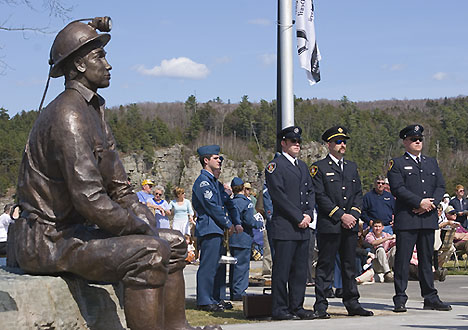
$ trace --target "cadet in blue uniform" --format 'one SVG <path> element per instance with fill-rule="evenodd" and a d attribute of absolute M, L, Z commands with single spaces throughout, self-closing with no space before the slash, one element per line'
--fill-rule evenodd
<path fill-rule="evenodd" d="M 242 226 L 244 231 L 240 233 L 234 233 L 229 240 L 229 247 L 232 256 L 237 258 L 238 262 L 230 267 L 230 300 L 235 301 L 241 301 L 249 284 L 249 279 L 250 259 L 253 240 L 253 228 L 259 229 L 263 227 L 263 222 L 257 221 L 254 217 L 254 206 L 251 200 L 244 194 L 244 182 L 239 177 L 235 177 L 230 184 L 234 195 L 233 202 L 239 212 Z"/>
<path fill-rule="evenodd" d="M 199 159 L 203 167 L 200 175 L 196 180 L 192 189 L 192 204 L 198 216 L 196 226 L 195 233 L 201 255 L 199 268 L 197 274 L 197 304 L 199 309 L 212 312 L 222 311 L 226 308 L 232 308 L 232 304 L 224 302 L 221 290 L 225 285 L 225 265 L 218 264 L 223 251 L 223 244 L 224 230 L 229 230 L 231 235 L 234 231 L 243 232 L 238 212 L 225 190 L 223 184 L 217 180 L 221 170 L 222 158 L 219 154 L 220 147 L 215 144 L 198 148 Z"/>
<path fill-rule="evenodd" d="M 399 135 L 403 142 L 406 152 L 403 156 L 391 160 L 387 175 L 392 193 L 396 198 L 394 224 L 394 231 L 396 235 L 396 253 L 394 267 L 394 277 L 395 295 L 393 299 L 395 305 L 394 312 L 406 312 L 405 304 L 408 298 L 405 292 L 408 280 L 409 264 L 415 244 L 417 249 L 419 278 L 421 293 L 424 298 L 424 309 L 451 310 L 451 306 L 441 302 L 434 287 L 432 268 L 432 261 L 434 241 L 434 230 L 438 228 L 438 216 L 436 207 L 442 199 L 445 192 L 445 184 L 436 160 L 421 154 L 423 143 L 423 127 L 419 125 L 410 125 L 401 130 Z"/>
<path fill-rule="evenodd" d="M 317 318 L 327 318 L 331 316 L 327 313 L 328 303 L 325 292 L 331 287 L 335 258 L 338 251 L 341 261 L 341 271 L 343 286 L 343 302 L 349 315 L 372 316 L 373 312 L 362 308 L 358 300 L 359 294 L 355 279 L 355 262 L 358 232 L 358 220 L 361 214 L 362 202 L 362 189 L 356 163 L 343 159 L 346 149 L 346 143 L 349 138 L 347 129 L 342 126 L 334 126 L 323 133 L 322 138 L 327 144 L 330 154 L 325 158 L 315 163 L 311 168 L 317 204 L 317 240 L 319 252 L 316 273 L 316 284 L 315 288 L 316 300 L 314 307 Z"/>
<path fill-rule="evenodd" d="M 267 185 L 272 201 L 274 210 L 271 222 L 271 229 L 267 234 L 272 236 L 274 251 L 272 277 L 272 318 L 276 320 L 301 319 L 310 319 L 314 317 L 314 312 L 303 309 L 306 281 L 309 237 L 308 226 L 313 215 L 313 208 L 315 204 L 312 182 L 307 166 L 303 161 L 297 159 L 300 149 L 302 130 L 296 126 L 291 126 L 283 129 L 277 137 L 281 140 L 282 154 L 268 164 L 265 171 Z"/>

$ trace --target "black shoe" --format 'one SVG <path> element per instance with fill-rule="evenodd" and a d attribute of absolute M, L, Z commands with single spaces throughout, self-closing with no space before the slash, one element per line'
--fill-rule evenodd
<path fill-rule="evenodd" d="M 218 306 L 224 310 L 228 310 L 233 309 L 233 307 L 232 303 L 224 301 L 225 300 L 221 300 L 218 304 Z"/>
<path fill-rule="evenodd" d="M 305 320 L 309 320 L 317 318 L 315 313 L 311 310 L 301 309 L 293 313 L 295 315 L 301 319 Z"/>
<path fill-rule="evenodd" d="M 198 304 L 197 309 L 209 312 L 223 312 L 224 310 L 223 308 L 218 305 L 214 304 L 210 304 L 206 305 L 199 305 Z"/>
<path fill-rule="evenodd" d="M 405 304 L 398 304 L 397 306 L 396 304 L 393 310 L 393 312 L 398 313 L 407 312 L 407 310 L 405 306 Z"/>
<path fill-rule="evenodd" d="M 342 288 L 338 288 L 336 289 L 334 294 L 336 298 L 343 298 L 343 290 Z"/>
<path fill-rule="evenodd" d="M 315 311 L 314 314 L 315 314 L 315 318 L 318 319 L 330 319 L 330 314 L 328 312 L 324 311 Z"/>
<path fill-rule="evenodd" d="M 351 316 L 373 316 L 374 314 L 372 311 L 368 310 L 365 309 L 360 306 L 354 309 L 349 309 L 348 311 L 348 315 Z"/>
<path fill-rule="evenodd" d="M 277 315 L 272 315 L 272 319 L 275 320 L 297 320 L 301 319 L 297 316 L 288 312 L 283 312 L 285 313 L 275 314 Z"/>
<path fill-rule="evenodd" d="M 442 311 L 448 311 L 452 310 L 451 306 L 448 304 L 443 303 L 442 301 L 438 300 L 439 301 L 432 302 L 424 301 L 424 305 L 423 309 L 435 310 Z"/>
<path fill-rule="evenodd" d="M 335 295 L 332 288 L 328 288 L 330 289 L 325 290 L 325 298 L 335 298 Z"/>

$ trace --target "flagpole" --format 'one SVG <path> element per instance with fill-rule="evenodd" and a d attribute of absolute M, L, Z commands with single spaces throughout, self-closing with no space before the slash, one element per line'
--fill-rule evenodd
<path fill-rule="evenodd" d="M 277 47 L 277 108 L 278 112 L 277 121 L 277 129 L 278 133 L 283 128 L 294 125 L 294 105 L 293 82 L 293 26 L 292 9 L 293 7 L 292 0 L 278 0 L 278 15 L 277 36 L 278 40 Z"/>

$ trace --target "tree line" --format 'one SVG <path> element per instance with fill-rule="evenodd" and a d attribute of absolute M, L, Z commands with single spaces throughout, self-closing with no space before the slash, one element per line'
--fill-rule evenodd
<path fill-rule="evenodd" d="M 425 142 L 424 153 L 437 158 L 445 178 L 448 192 L 452 194 L 457 183 L 468 185 L 468 97 L 447 98 L 436 100 L 420 100 L 361 102 L 352 102 L 345 96 L 340 100 L 333 101 L 327 100 L 295 98 L 295 123 L 303 128 L 303 140 L 308 141 L 321 141 L 321 135 L 329 127 L 340 124 L 349 128 L 351 138 L 346 158 L 357 162 L 365 191 L 369 190 L 376 175 L 385 174 L 390 158 L 403 154 L 403 148 L 398 136 L 400 129 L 409 124 L 418 123 L 424 126 Z M 112 129 L 121 153 L 139 153 L 149 160 L 153 157 L 155 148 L 166 147 L 176 144 L 183 144 L 194 151 L 202 144 L 216 143 L 221 145 L 223 153 L 235 160 L 253 159 L 264 165 L 268 159 L 259 159 L 264 153 L 273 155 L 276 143 L 276 101 L 251 103 L 246 95 L 236 104 L 226 104 L 219 98 L 200 104 L 194 95 L 190 95 L 184 103 L 138 103 L 106 109 L 106 118 Z M 4 195 L 8 188 L 16 186 L 19 165 L 29 131 L 38 114 L 36 111 L 22 112 L 10 118 L 6 109 L 0 107 L 0 195 Z"/>

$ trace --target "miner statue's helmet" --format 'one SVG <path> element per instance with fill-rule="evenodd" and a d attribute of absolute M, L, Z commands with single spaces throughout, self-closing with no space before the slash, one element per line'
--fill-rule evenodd
<path fill-rule="evenodd" d="M 110 34 L 106 33 L 98 34 L 96 30 L 104 32 L 108 32 L 111 30 L 112 24 L 110 17 L 98 17 L 94 18 L 77 20 L 70 23 L 58 33 L 51 48 L 50 53 L 49 65 L 51 66 L 49 76 L 55 78 L 64 75 L 63 68 L 64 61 L 81 48 L 94 42 L 98 42 L 100 46 L 104 46 L 110 41 Z M 91 21 L 87 24 L 83 23 L 82 21 Z"/>

